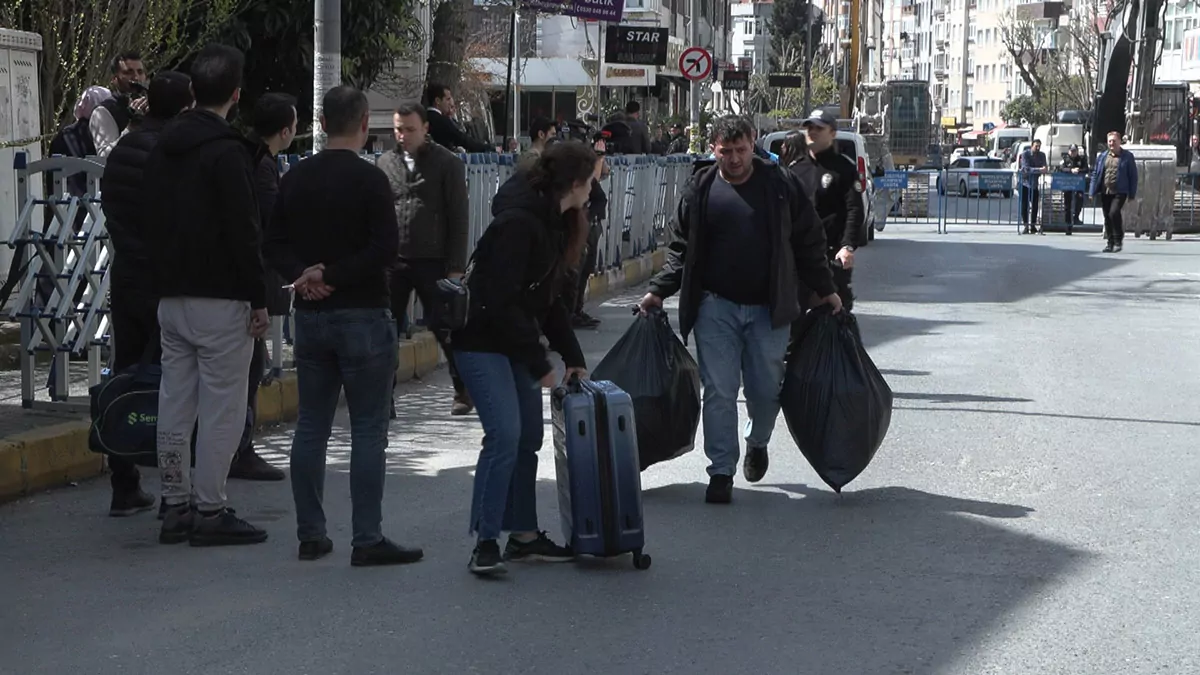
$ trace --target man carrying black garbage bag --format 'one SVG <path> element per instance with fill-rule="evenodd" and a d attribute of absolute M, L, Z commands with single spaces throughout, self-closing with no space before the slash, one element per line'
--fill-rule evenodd
<path fill-rule="evenodd" d="M 746 437 L 748 447 L 743 471 L 748 482 L 760 481 L 768 466 L 767 446 L 779 412 L 779 397 L 791 324 L 802 315 L 800 299 L 812 292 L 839 312 L 842 306 L 827 263 L 825 234 L 803 189 L 793 176 L 752 155 L 753 127 L 741 117 L 729 116 L 713 122 L 711 139 L 716 165 L 697 171 L 682 195 L 663 270 L 656 275 L 640 305 L 643 312 L 662 305 L 663 299 L 680 292 L 679 325 L 685 342 L 694 328 L 704 398 L 702 415 L 710 481 L 706 495 L 708 503 L 731 503 L 733 476 L 739 454 L 737 401 L 743 378 L 750 422 Z"/>

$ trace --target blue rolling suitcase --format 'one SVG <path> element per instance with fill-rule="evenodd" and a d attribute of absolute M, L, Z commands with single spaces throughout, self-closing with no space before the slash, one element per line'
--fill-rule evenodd
<path fill-rule="evenodd" d="M 632 399 L 612 382 L 572 380 L 566 386 L 555 389 L 552 396 L 552 417 L 559 502 L 564 534 L 576 554 L 610 557 L 632 552 L 634 566 L 641 571 L 651 566 L 651 556 L 643 554 L 644 538 L 639 459 Z"/>

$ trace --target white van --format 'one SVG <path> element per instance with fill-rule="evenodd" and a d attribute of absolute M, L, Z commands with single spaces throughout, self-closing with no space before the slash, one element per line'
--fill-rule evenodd
<path fill-rule="evenodd" d="M 995 130 L 989 133 L 989 156 L 998 159 L 1008 159 L 1010 162 L 1012 157 L 1016 156 L 1012 151 L 1013 146 L 1019 143 L 1031 141 L 1033 137 L 1033 130 L 1029 128 L 1016 127 Z"/>
<path fill-rule="evenodd" d="M 860 134 L 839 129 L 835 140 L 840 153 L 855 163 L 860 180 L 864 187 L 862 192 L 864 204 L 864 220 L 870 240 L 874 238 L 875 218 L 872 207 L 872 200 L 874 189 L 871 174 L 872 168 L 864 137 Z M 762 137 L 759 141 L 760 147 L 778 156 L 784 141 L 794 131 L 776 131 Z M 796 131 L 803 133 L 802 129 Z"/>

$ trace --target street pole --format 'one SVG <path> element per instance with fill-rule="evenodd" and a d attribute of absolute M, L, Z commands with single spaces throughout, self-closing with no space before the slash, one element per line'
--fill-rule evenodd
<path fill-rule="evenodd" d="M 804 97 L 803 114 L 808 115 L 812 109 L 811 100 L 811 90 L 813 50 L 812 46 L 813 30 L 812 22 L 813 16 L 812 9 L 812 5 L 805 5 L 806 17 L 803 24 L 805 32 L 804 39 L 804 48 L 805 52 L 804 63 Z"/>
<path fill-rule="evenodd" d="M 521 51 L 519 5 L 519 0 L 513 0 L 513 19 L 512 23 L 513 31 L 512 37 L 514 58 L 515 63 L 514 68 L 513 99 L 512 138 L 519 139 L 520 135 L 519 131 L 521 114 L 520 96 L 521 78 Z M 507 146 L 503 149 L 507 152 Z"/>
<path fill-rule="evenodd" d="M 693 131 L 691 139 L 692 150 L 696 150 L 697 139 L 701 137 L 702 131 L 700 127 L 701 114 L 700 99 L 701 86 L 699 80 L 690 80 L 689 94 L 690 124 Z M 700 42 L 699 19 L 700 9 L 700 0 L 689 0 L 689 35 L 690 47 L 698 46 Z M 699 147 L 703 147 L 702 141 Z"/>
<path fill-rule="evenodd" d="M 320 119 L 322 114 L 323 96 L 331 89 L 341 84 L 341 0 L 314 0 L 314 45 L 313 114 L 313 153 L 324 150 L 327 136 L 321 128 Z"/>
<path fill-rule="evenodd" d="M 961 114 L 959 123 L 965 125 L 967 117 L 968 100 L 967 95 L 968 77 L 970 69 L 970 13 L 972 0 L 964 0 L 963 20 L 964 22 L 962 52 L 961 102 Z M 914 80 L 915 78 L 915 67 L 914 69 Z"/>
<path fill-rule="evenodd" d="M 504 81 L 504 119 L 502 123 L 505 129 L 501 136 L 508 136 L 509 130 L 509 114 L 512 110 L 512 59 L 517 49 L 516 37 L 517 33 L 517 12 L 516 3 L 512 8 L 512 15 L 509 19 L 509 72 Z M 509 138 L 502 138 L 500 148 L 509 151 Z"/>

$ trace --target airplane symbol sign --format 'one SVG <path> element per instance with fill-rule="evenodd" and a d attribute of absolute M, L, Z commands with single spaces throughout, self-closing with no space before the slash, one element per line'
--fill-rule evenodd
<path fill-rule="evenodd" d="M 692 81 L 702 80 L 710 75 L 713 63 L 712 56 L 702 47 L 689 47 L 680 54 L 679 65 L 680 71 L 685 78 Z"/>

